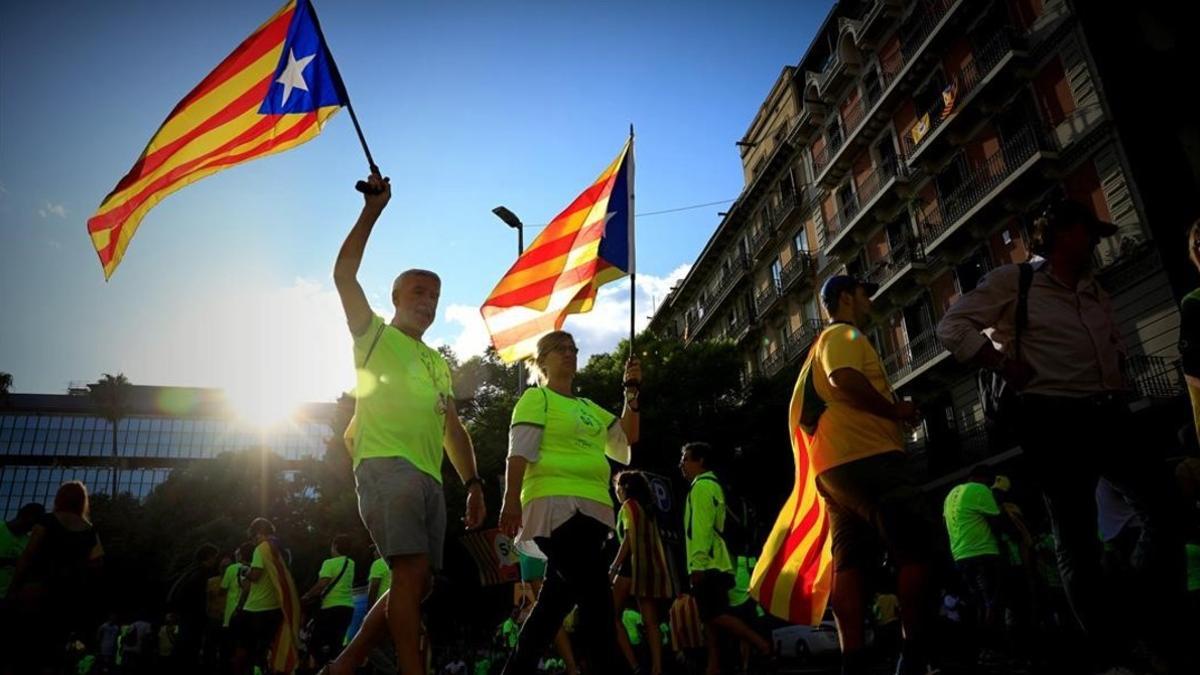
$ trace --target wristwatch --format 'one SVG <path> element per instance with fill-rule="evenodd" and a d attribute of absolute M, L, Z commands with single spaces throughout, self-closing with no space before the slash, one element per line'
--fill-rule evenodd
<path fill-rule="evenodd" d="M 474 476 L 464 482 L 464 488 L 469 491 L 473 484 L 478 484 L 481 488 L 485 487 L 485 483 L 483 479 L 478 476 Z"/>

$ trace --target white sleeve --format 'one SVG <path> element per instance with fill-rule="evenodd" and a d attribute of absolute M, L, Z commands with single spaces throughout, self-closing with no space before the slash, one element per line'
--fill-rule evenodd
<path fill-rule="evenodd" d="M 536 463 L 540 458 L 540 447 L 544 431 L 542 427 L 529 424 L 517 424 L 510 427 L 508 457 L 521 457 L 530 462 Z"/>
<path fill-rule="evenodd" d="M 629 465 L 631 461 L 631 452 L 629 443 L 619 419 L 613 422 L 608 428 L 605 453 L 610 458 L 622 465 Z"/>

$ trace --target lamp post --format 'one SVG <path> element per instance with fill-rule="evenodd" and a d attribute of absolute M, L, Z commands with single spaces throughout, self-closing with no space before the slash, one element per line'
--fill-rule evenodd
<path fill-rule="evenodd" d="M 507 225 L 512 228 L 517 230 L 518 246 L 518 257 L 523 254 L 524 249 L 523 236 L 523 223 L 511 210 L 501 205 L 492 209 L 493 213 Z M 518 396 L 523 392 L 525 385 L 525 378 L 523 362 L 518 360 L 517 367 L 517 392 Z"/>

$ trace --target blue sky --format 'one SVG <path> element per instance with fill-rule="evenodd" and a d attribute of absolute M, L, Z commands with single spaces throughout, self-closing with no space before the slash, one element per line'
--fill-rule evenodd
<path fill-rule="evenodd" d="M 330 276 L 333 259 L 362 202 L 352 185 L 367 170 L 348 115 L 340 112 L 315 140 L 295 150 L 226 170 L 170 196 L 147 215 L 112 281 L 105 283 L 84 222 L 133 161 L 176 102 L 281 4 L 271 1 L 189 3 L 115 0 L 108 2 L 0 3 L 0 370 L 13 373 L 16 392 L 62 392 L 70 381 L 92 381 L 102 372 L 124 372 L 135 383 L 225 387 L 249 398 L 331 399 L 354 382 L 349 346 Z M 496 204 L 507 205 L 529 224 L 546 222 L 587 186 L 618 152 L 631 122 L 636 125 L 637 201 L 640 213 L 734 198 L 743 182 L 735 146 L 784 64 L 796 63 L 831 4 L 827 2 L 317 2 L 316 9 L 378 163 L 391 178 L 395 195 L 371 239 L 360 277 L 377 311 L 390 317 L 387 293 L 394 274 L 414 265 L 439 271 L 444 281 L 439 317 L 426 337 L 469 354 L 484 344 L 477 308 L 515 256 L 514 234 L 489 213 Z M 638 220 L 639 315 L 687 268 L 719 221 L 716 206 Z M 586 354 L 611 348 L 627 328 L 627 292 L 613 286 L 592 316 L 568 320 Z"/>

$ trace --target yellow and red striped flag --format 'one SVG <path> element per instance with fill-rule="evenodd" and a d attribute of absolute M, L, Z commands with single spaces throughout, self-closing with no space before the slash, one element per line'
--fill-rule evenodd
<path fill-rule="evenodd" d="M 813 358 L 820 350 L 814 345 L 802 368 L 790 403 L 788 420 L 795 466 L 795 483 L 793 491 L 781 510 L 766 542 L 751 577 L 750 595 L 771 614 L 793 624 L 818 625 L 822 620 L 832 585 L 832 559 L 829 521 L 824 500 L 818 495 L 810 450 L 815 429 L 808 421 L 814 419 L 812 408 L 823 403 L 818 399 L 808 398 L 806 410 L 806 394 L 815 395 L 810 386 Z"/>
<path fill-rule="evenodd" d="M 591 311 L 599 286 L 634 272 L 634 223 L 633 204 L 634 183 L 633 140 L 632 134 L 618 156 L 591 185 L 547 225 L 494 288 L 480 310 L 499 356 L 507 364 L 533 355 L 537 339 L 549 332 L 560 329 L 568 314 Z"/>
<path fill-rule="evenodd" d="M 87 228 L 107 279 L 113 275 L 140 223 L 150 209 L 169 194 L 217 171 L 260 157 L 290 149 L 315 137 L 329 118 L 349 99 L 325 42 L 309 0 L 291 0 L 220 63 L 205 79 L 180 101 L 149 142 L 141 156 L 88 220 Z"/>

